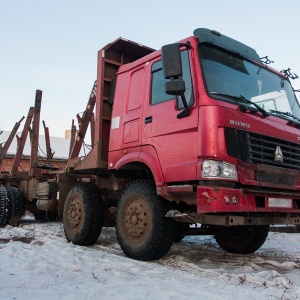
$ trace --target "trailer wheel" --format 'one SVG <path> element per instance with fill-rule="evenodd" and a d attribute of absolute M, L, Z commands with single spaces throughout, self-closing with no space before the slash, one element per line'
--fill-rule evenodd
<path fill-rule="evenodd" d="M 9 206 L 9 202 L 7 190 L 5 187 L 0 187 L 0 227 L 3 227 L 7 224 L 7 220 L 9 216 L 10 212 Z"/>
<path fill-rule="evenodd" d="M 24 204 L 23 200 L 23 196 L 21 192 L 18 188 L 14 187 L 9 187 L 11 188 L 7 188 L 9 201 L 10 203 L 10 208 L 11 212 L 9 217 L 8 220 L 8 224 L 12 226 L 18 226 L 21 218 L 23 214 L 23 204 Z"/>
<path fill-rule="evenodd" d="M 100 235 L 103 222 L 103 204 L 100 191 L 93 184 L 84 182 L 73 185 L 66 198 L 63 214 L 63 221 L 65 234 L 68 241 L 73 243 L 73 244 L 85 246 L 95 244 Z"/>
<path fill-rule="evenodd" d="M 268 235 L 269 229 L 269 225 L 261 225 L 257 226 L 222 226 L 216 230 L 214 237 L 221 248 L 228 252 L 236 254 L 249 254 L 254 252 L 260 248 L 264 243 Z"/>
<path fill-rule="evenodd" d="M 159 197 L 156 192 L 156 188 L 153 182 L 148 180 L 137 180 L 132 183 L 123 191 L 118 204 L 116 216 L 116 230 L 119 243 L 124 253 L 130 258 L 147 261 L 158 259 L 164 256 L 169 250 L 173 243 L 177 229 L 176 222 L 173 220 L 165 217 L 168 207 L 168 202 Z"/>

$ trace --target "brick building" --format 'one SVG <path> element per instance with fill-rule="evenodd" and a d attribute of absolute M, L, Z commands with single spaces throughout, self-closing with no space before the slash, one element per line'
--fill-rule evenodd
<path fill-rule="evenodd" d="M 50 144 L 53 154 L 53 159 L 51 164 L 54 168 L 63 169 L 65 168 L 69 152 L 70 144 L 70 140 L 66 138 L 50 137 Z M 0 166 L 0 172 L 3 174 L 10 173 L 15 156 L 17 148 L 18 143 L 16 137 L 15 137 L 9 148 L 7 153 L 2 162 Z M 29 136 L 24 147 L 23 153 L 18 171 L 29 171 L 30 167 L 30 156 L 31 152 L 30 141 Z M 46 154 L 46 144 L 44 136 L 39 136 L 39 148 L 38 153 L 39 161 L 39 165 L 47 167 Z M 8 138 L 10 133 L 9 131 L 3 131 L 0 135 L 0 152 Z"/>

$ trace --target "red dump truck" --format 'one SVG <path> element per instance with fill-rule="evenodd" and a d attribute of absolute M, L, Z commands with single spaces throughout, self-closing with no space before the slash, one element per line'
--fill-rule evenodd
<path fill-rule="evenodd" d="M 66 169 L 48 173 L 50 178 L 34 176 L 14 183 L 15 193 L 20 190 L 28 203 L 43 201 L 44 205 L 39 204 L 39 209 L 56 210 L 63 223 L 67 240 L 78 245 L 92 245 L 98 240 L 102 226 L 115 226 L 120 247 L 128 257 L 140 260 L 157 260 L 166 254 L 174 242 L 190 234 L 213 234 L 218 244 L 228 252 L 242 254 L 254 252 L 262 246 L 267 237 L 270 224 L 300 224 L 300 108 L 287 72 L 277 72 L 258 56 L 255 50 L 216 31 L 201 28 L 194 30 L 193 35 L 176 43 L 164 46 L 158 51 L 121 38 L 104 47 L 98 54 L 97 82 L 94 87 L 76 137 L 72 142 L 69 159 Z M 92 129 L 92 150 L 85 156 L 80 158 L 79 153 L 89 123 Z"/>

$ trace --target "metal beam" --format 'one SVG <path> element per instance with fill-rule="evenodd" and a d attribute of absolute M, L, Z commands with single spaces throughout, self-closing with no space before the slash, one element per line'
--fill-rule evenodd
<path fill-rule="evenodd" d="M 14 138 L 21 123 L 25 117 L 23 116 L 20 120 L 20 121 L 15 123 L 14 127 L 9 136 L 7 140 L 4 145 L 5 146 L 0 145 L 0 165 L 1 165 L 8 150 Z"/>
<path fill-rule="evenodd" d="M 42 95 L 42 91 L 40 90 L 36 90 L 35 103 L 33 119 L 32 126 L 32 134 L 31 145 L 30 166 L 30 174 L 33 178 L 34 177 L 38 175 L 38 171 L 37 167 L 38 163 L 38 155 L 39 139 L 39 135 L 40 115 L 41 107 Z"/>

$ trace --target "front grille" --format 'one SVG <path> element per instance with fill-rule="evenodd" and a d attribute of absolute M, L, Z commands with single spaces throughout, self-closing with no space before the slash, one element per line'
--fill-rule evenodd
<path fill-rule="evenodd" d="M 248 163 L 275 166 L 289 169 L 300 170 L 300 145 L 284 140 L 279 139 L 272 137 L 250 132 L 238 130 L 230 128 L 226 128 L 225 132 L 228 154 L 244 161 Z M 275 161 L 275 152 L 279 145 L 283 158 L 283 162 Z M 236 147 L 233 147 L 235 143 Z"/>

